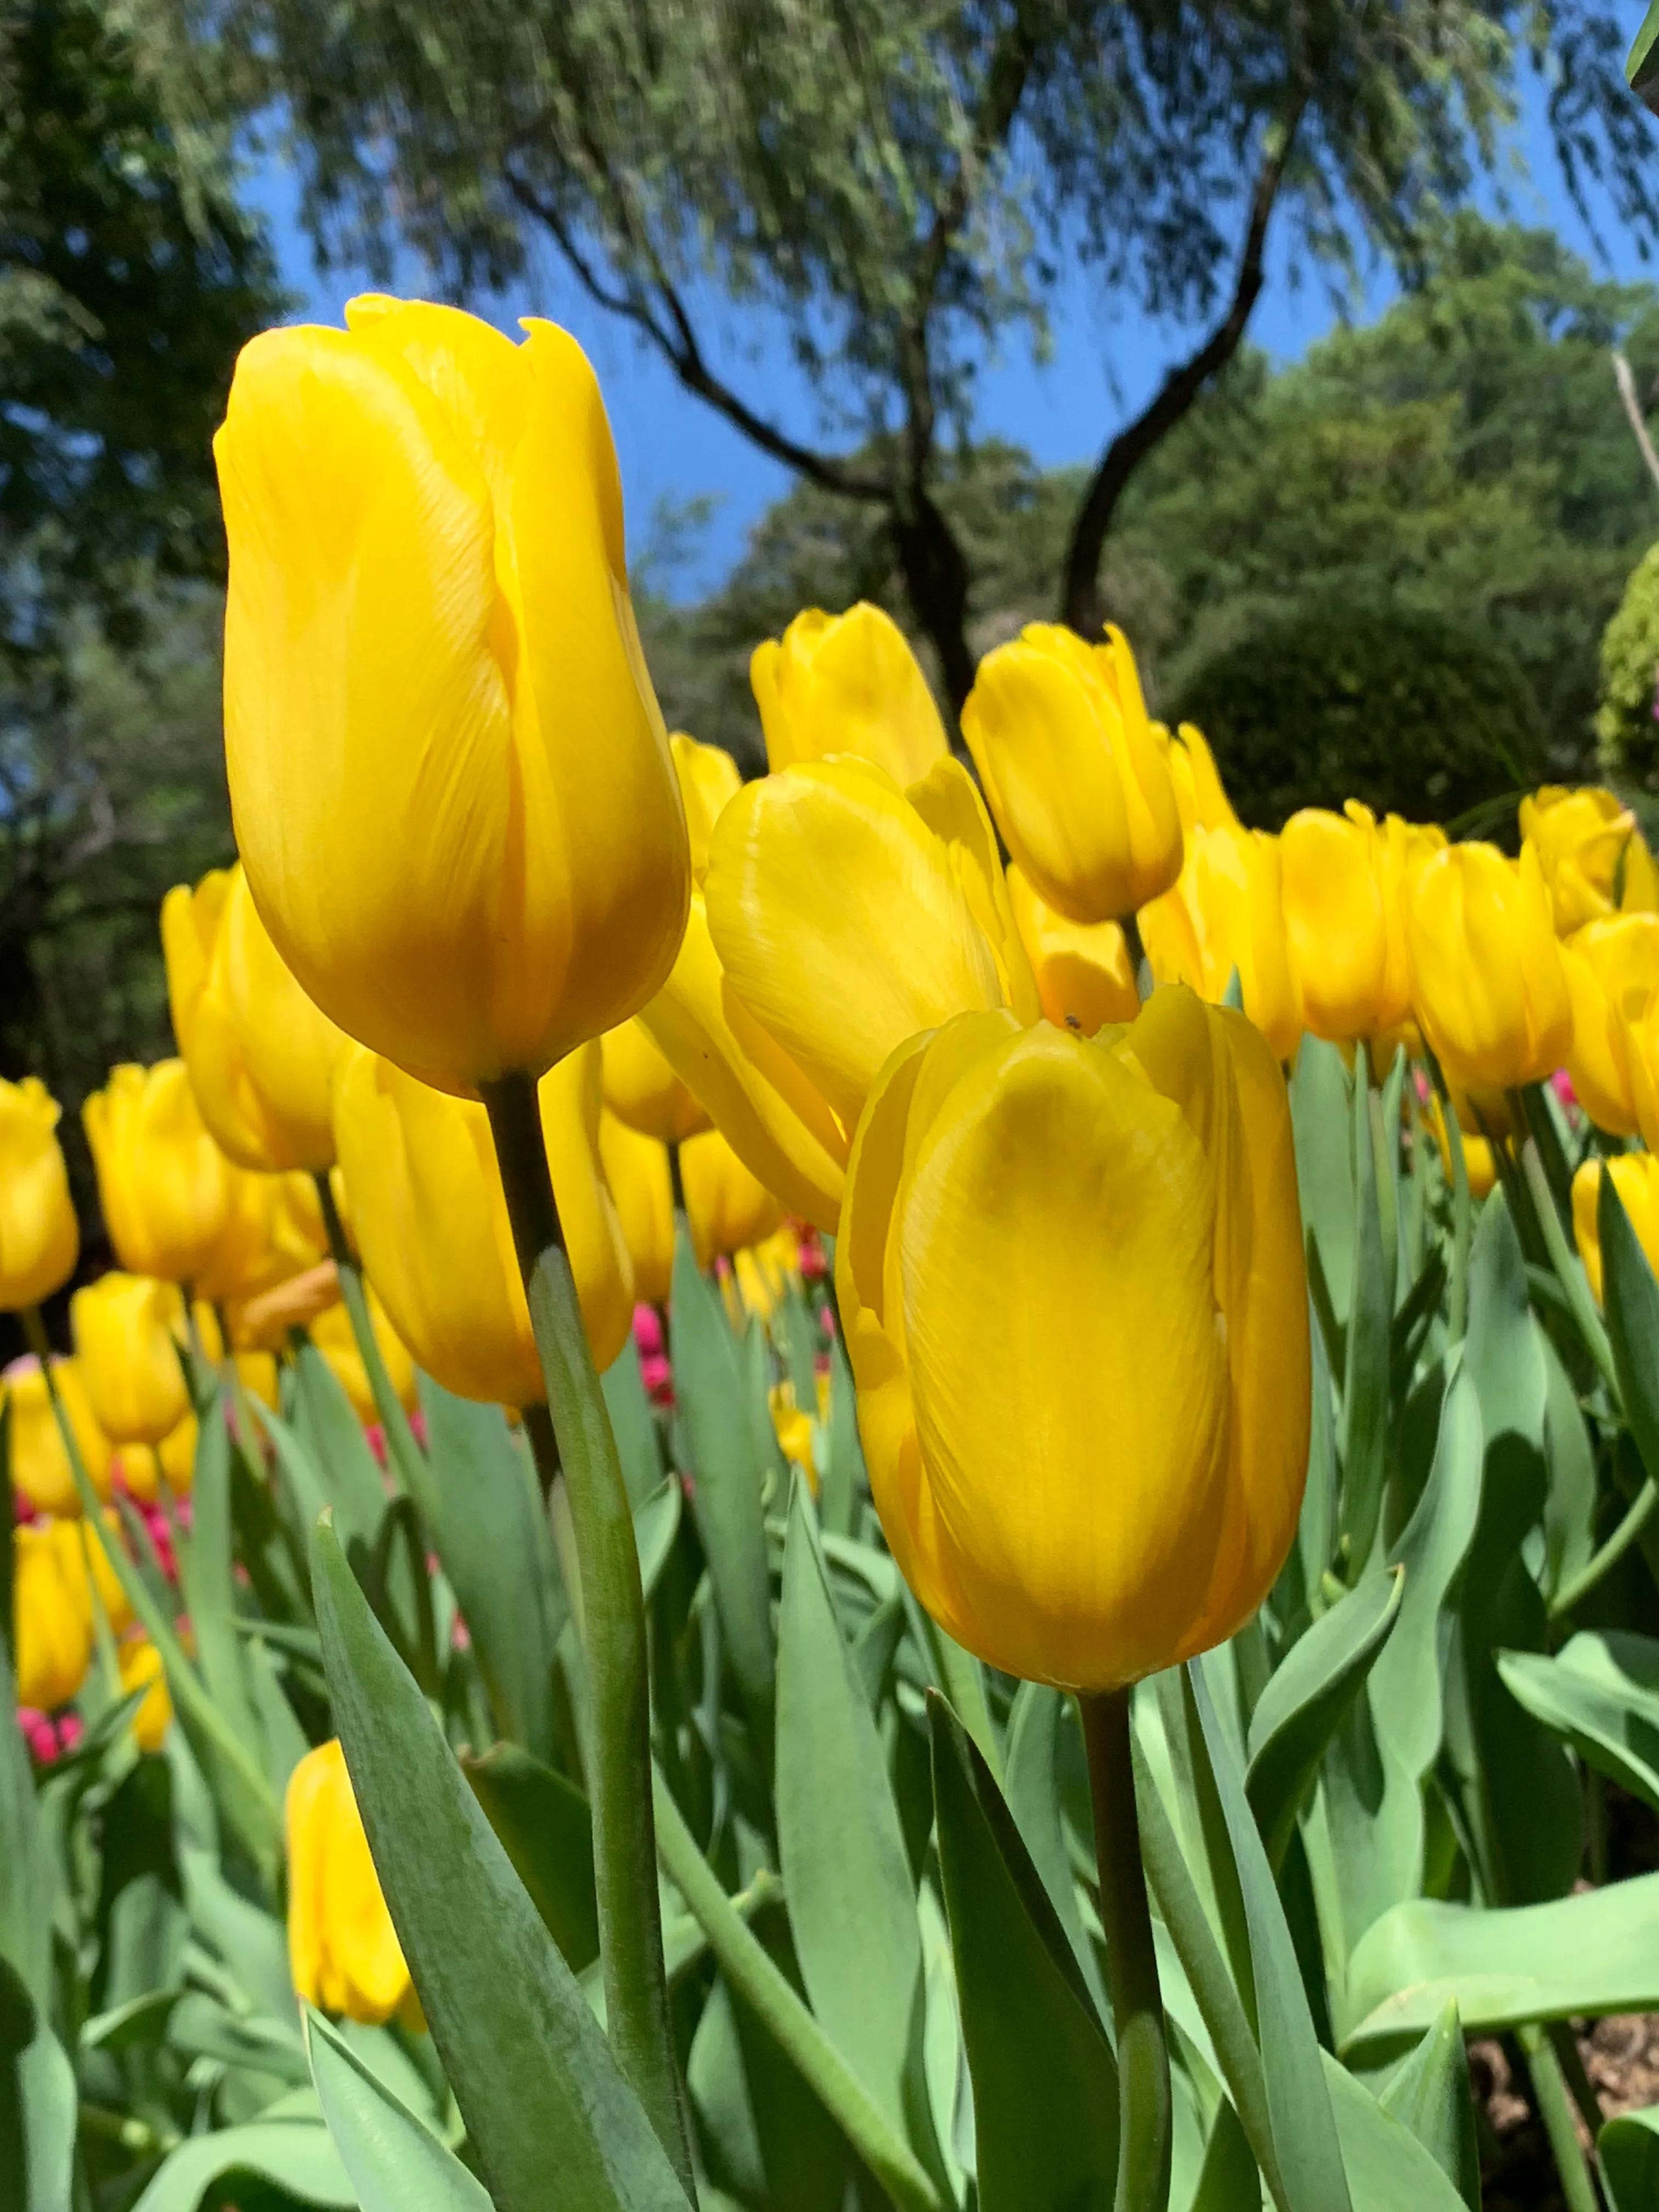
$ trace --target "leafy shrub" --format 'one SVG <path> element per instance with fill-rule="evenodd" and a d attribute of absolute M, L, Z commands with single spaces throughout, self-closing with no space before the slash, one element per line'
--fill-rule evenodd
<path fill-rule="evenodd" d="M 1349 797 L 1415 818 L 1448 822 L 1535 782 L 1542 770 L 1547 736 L 1532 687 L 1514 657 L 1489 636 L 1435 614 L 1391 606 L 1358 608 L 1323 602 L 1270 623 L 1204 663 L 1178 698 L 1178 716 L 1198 724 L 1210 739 L 1233 801 L 1246 823 L 1273 830 L 1303 805 L 1339 806 Z"/>
<path fill-rule="evenodd" d="M 1632 574 L 1621 599 L 1603 635 L 1601 650 L 1601 690 L 1596 718 L 1596 732 L 1603 766 L 1612 774 L 1659 789 L 1659 722 L 1656 717 L 1659 677 L 1659 544 L 1647 553 Z"/>

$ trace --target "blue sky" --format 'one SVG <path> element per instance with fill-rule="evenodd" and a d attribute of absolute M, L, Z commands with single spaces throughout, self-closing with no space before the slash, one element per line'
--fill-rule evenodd
<path fill-rule="evenodd" d="M 528 311 L 550 315 L 574 331 L 593 360 L 604 386 L 619 453 L 632 550 L 638 550 L 658 504 L 714 494 L 719 504 L 694 553 L 673 580 L 679 594 L 696 593 L 719 580 L 741 553 L 748 530 L 764 507 L 787 488 L 788 475 L 678 384 L 671 371 L 630 331 L 588 302 L 571 277 L 548 259 L 516 296 L 499 303 L 501 320 Z M 1090 458 L 1155 386 L 1165 367 L 1191 343 L 1188 331 L 1114 309 L 1084 274 L 1076 275 L 1054 305 L 1052 356 L 1039 366 L 1022 337 L 1012 341 L 981 378 L 977 431 L 1022 442 L 1048 465 Z M 1517 220 L 1553 226 L 1602 270 L 1625 278 L 1647 274 L 1634 243 L 1602 205 L 1592 207 L 1606 254 L 1601 256 L 1564 190 L 1551 153 L 1540 89 L 1528 85 L 1516 127 L 1504 151 L 1501 190 Z M 710 355 L 752 403 L 799 434 L 818 429 L 811 394 L 767 322 L 709 301 L 704 303 L 703 341 Z M 1392 289 L 1386 270 L 1369 271 L 1358 298 L 1340 307 L 1317 276 L 1297 283 L 1282 238 L 1250 328 L 1250 339 L 1279 360 L 1296 359 L 1344 313 L 1363 321 L 1382 311 Z M 362 270 L 319 268 L 298 219 L 299 179 L 277 160 L 267 158 L 247 179 L 246 198 L 269 218 L 283 279 L 310 318 L 337 321 L 343 301 L 368 281 Z M 422 291 L 421 267 L 412 260 L 397 273 L 398 289 Z M 1500 186 L 1489 185 L 1480 196 L 1488 211 L 1498 212 Z"/>

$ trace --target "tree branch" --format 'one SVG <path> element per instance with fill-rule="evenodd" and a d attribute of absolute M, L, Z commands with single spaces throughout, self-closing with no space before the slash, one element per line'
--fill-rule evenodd
<path fill-rule="evenodd" d="M 1647 428 L 1628 359 L 1618 347 L 1612 349 L 1612 362 L 1620 397 L 1642 457 L 1650 476 L 1659 484 L 1659 458 Z"/>
<path fill-rule="evenodd" d="M 1235 283 L 1226 313 L 1199 349 L 1169 373 L 1148 405 L 1112 440 L 1101 458 L 1075 520 L 1064 573 L 1060 612 L 1065 622 L 1085 637 L 1098 634 L 1103 617 L 1097 580 L 1102 554 L 1116 507 L 1136 468 L 1192 408 L 1206 383 L 1231 360 L 1238 347 L 1263 284 L 1265 246 L 1270 222 L 1308 97 L 1305 89 L 1298 94 L 1280 125 L 1271 131 L 1255 177 Z"/>

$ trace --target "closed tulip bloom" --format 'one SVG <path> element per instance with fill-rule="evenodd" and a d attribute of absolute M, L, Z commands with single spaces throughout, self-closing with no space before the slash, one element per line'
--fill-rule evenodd
<path fill-rule="evenodd" d="M 155 1448 L 150 1459 L 174 1497 L 188 1496 L 192 1487 L 200 1426 L 194 1413 L 188 1412 Z M 129 1486 L 139 1494 L 129 1478 Z"/>
<path fill-rule="evenodd" d="M 197 1281 L 210 1261 L 231 1218 L 233 1168 L 203 1123 L 184 1060 L 174 1059 L 145 1068 L 127 1063 L 112 1069 L 106 1089 L 88 1097 L 82 1114 L 95 1168 L 101 1212 L 118 1261 L 124 1270 L 182 1283 Z"/>
<path fill-rule="evenodd" d="M 1591 921 L 1620 910 L 1652 910 L 1659 907 L 1659 878 L 1633 813 L 1608 789 L 1546 786 L 1520 801 L 1519 817 L 1522 837 L 1534 846 L 1548 891 L 1555 928 L 1565 938 Z"/>
<path fill-rule="evenodd" d="M 712 1129 L 688 1141 L 680 1150 L 680 1165 L 688 1223 L 699 1267 L 708 1269 L 719 1259 L 761 1242 L 778 1229 L 783 1211 L 775 1196 L 750 1171 L 719 1131 Z"/>
<path fill-rule="evenodd" d="M 1369 807 L 1351 800 L 1341 815 L 1318 809 L 1302 810 L 1286 823 L 1279 840 L 1283 917 L 1286 942 L 1308 1030 L 1328 1041 L 1347 1042 L 1395 1030 L 1407 1018 L 1412 1005 L 1412 976 L 1406 942 L 1404 906 L 1407 878 L 1421 865 L 1437 832 L 1421 830 L 1392 816 L 1380 828 Z"/>
<path fill-rule="evenodd" d="M 1201 731 L 1194 723 L 1181 723 L 1173 739 L 1165 735 L 1165 750 L 1184 833 L 1197 829 L 1242 828 L 1224 785 L 1212 750 Z M 1153 725 L 1155 735 L 1161 726 Z"/>
<path fill-rule="evenodd" d="M 599 1138 L 601 1160 L 632 1264 L 635 1300 L 652 1305 L 665 1304 L 670 1293 L 674 1253 L 674 1202 L 668 1152 L 665 1145 L 632 1128 L 607 1109 L 601 1119 Z"/>
<path fill-rule="evenodd" d="M 542 1402 L 545 1394 L 484 1109 L 427 1086 L 380 1056 L 356 1051 L 343 1062 L 336 1091 L 336 1133 L 363 1261 L 392 1327 L 421 1368 L 457 1395 L 517 1407 Z M 631 1267 L 599 1160 L 600 1073 L 597 1042 L 570 1056 L 541 1081 L 542 1124 L 565 1241 L 596 1365 L 607 1367 L 626 1340 L 633 1305 Z"/>
<path fill-rule="evenodd" d="M 78 1227 L 69 1190 L 64 1158 L 56 1132 L 61 1109 L 36 1077 L 27 1077 L 20 1084 L 0 1080 L 0 1310 L 16 1311 L 38 1304 L 62 1286 L 74 1271 L 79 1251 Z"/>
<path fill-rule="evenodd" d="M 194 888 L 175 885 L 162 903 L 161 930 L 174 1031 L 205 1124 L 222 1150 L 245 1170 L 324 1171 L 333 1164 L 331 1094 L 333 1069 L 347 1040 L 295 981 L 255 909 L 240 863 L 230 870 L 212 872 Z"/>
<path fill-rule="evenodd" d="M 1082 925 L 1070 921 L 1042 899 L 1017 866 L 1007 870 L 1009 904 L 1036 981 L 1043 1016 L 1056 1025 L 1090 1036 L 1106 1023 L 1131 1019 L 1139 1008 L 1139 994 L 1123 930 L 1115 921 Z"/>
<path fill-rule="evenodd" d="M 1596 1126 L 1611 1133 L 1629 1135 L 1640 1126 L 1637 1090 L 1641 1073 L 1632 1067 L 1632 1028 L 1659 985 L 1659 914 L 1613 914 L 1584 924 L 1559 949 L 1572 1006 L 1572 1035 L 1565 1061 L 1577 1098 Z"/>
<path fill-rule="evenodd" d="M 961 725 L 993 814 L 1013 859 L 1040 896 L 1073 921 L 1086 923 L 1123 918 L 1168 889 L 1181 872 L 1183 830 L 1166 744 L 1148 720 L 1132 651 L 1121 632 L 1109 625 L 1106 643 L 1091 647 L 1063 626 L 1036 623 L 984 658 L 963 711 Z"/>
<path fill-rule="evenodd" d="M 35 1511 L 71 1518 L 82 1511 L 46 1377 L 38 1361 L 31 1356 L 13 1362 L 0 1377 L 0 1403 L 9 1409 L 11 1472 L 15 1489 Z M 112 1444 L 94 1417 L 78 1361 L 56 1356 L 51 1362 L 52 1380 L 88 1475 L 101 1498 L 109 1494 Z"/>
<path fill-rule="evenodd" d="M 719 745 L 702 743 L 683 732 L 672 732 L 668 739 L 686 817 L 693 881 L 701 884 L 707 870 L 709 843 L 715 824 L 725 806 L 741 787 L 742 778 L 733 757 Z"/>
<path fill-rule="evenodd" d="M 1268 1045 L 1243 1016 L 1172 986 L 1157 992 L 1133 1025 L 1086 1041 L 1045 1025 L 1022 1032 L 1006 1015 L 965 1016 L 893 1055 L 870 1100 L 854 1147 L 836 1274 L 872 1492 L 895 1559 L 922 1601 L 954 1638 L 1000 1669 L 1064 1687 L 1100 1691 L 1162 1669 L 1230 1636 L 1267 1594 L 1293 1536 L 1303 1491 L 1310 1425 L 1310 1350 L 1300 1224 L 1286 1090 Z"/>
<path fill-rule="evenodd" d="M 317 1006 L 349 1035 L 430 1082 L 460 1091 L 516 1071 L 537 1074 L 638 1010 L 669 971 L 684 925 L 690 863 L 680 793 L 628 599 L 620 486 L 609 426 L 593 372 L 574 338 L 549 323 L 527 319 L 522 345 L 459 310 L 370 296 L 347 306 L 347 331 L 308 327 L 270 331 L 243 349 L 216 450 L 230 554 L 225 643 L 225 741 L 233 817 L 252 895 L 284 962 Z"/>
<path fill-rule="evenodd" d="M 1604 1301 L 1604 1279 L 1599 1229 L 1600 1181 L 1604 1171 L 1610 1171 L 1617 1194 L 1650 1266 L 1659 1273 L 1659 1163 L 1650 1152 L 1644 1151 L 1611 1156 L 1606 1162 L 1594 1156 L 1583 1162 L 1574 1175 L 1571 1192 L 1574 1231 L 1579 1254 L 1598 1306 Z"/>
<path fill-rule="evenodd" d="M 885 770 L 902 787 L 918 781 L 949 753 L 949 739 L 921 665 L 904 635 L 889 615 L 862 600 L 838 617 L 811 608 L 792 620 L 781 640 L 764 640 L 750 657 L 750 681 L 761 719 L 769 767 L 774 772 L 836 755 L 853 755 Z"/>
<path fill-rule="evenodd" d="M 132 1717 L 131 1724 L 140 1750 L 150 1754 L 160 1752 L 173 1714 L 161 1656 L 147 1638 L 123 1643 L 118 1655 L 121 1691 L 126 1695 L 143 1687 L 144 1692 Z"/>
<path fill-rule="evenodd" d="M 787 1221 L 755 1245 L 738 1249 L 733 1255 L 731 1283 L 739 1310 L 734 1316 L 734 1325 L 740 1328 L 745 1317 L 751 1315 L 768 1323 L 792 1285 L 800 1282 L 799 1231 Z"/>
<path fill-rule="evenodd" d="M 381 1418 L 347 1308 L 336 1299 L 309 1322 L 309 1335 L 348 1397 L 359 1419 L 368 1426 L 378 1424 Z M 392 1386 L 405 1412 L 413 1413 L 419 1403 L 415 1365 L 409 1351 L 396 1333 L 373 1285 L 365 1286 L 371 1327 Z"/>
<path fill-rule="evenodd" d="M 1224 821 L 1212 828 L 1197 823 L 1189 830 L 1182 876 L 1176 886 L 1143 910 L 1139 920 L 1149 961 L 1158 982 L 1185 982 L 1214 1004 L 1224 1000 L 1234 973 L 1237 974 L 1244 1012 L 1268 1039 L 1278 1059 L 1290 1058 L 1304 1028 L 1300 981 L 1291 957 L 1285 922 L 1279 840 Z"/>
<path fill-rule="evenodd" d="M 251 1298 L 315 1270 L 328 1256 L 328 1241 L 315 1180 L 307 1173 L 257 1174 L 231 1170 L 231 1200 L 225 1228 L 193 1285 L 201 1296 L 234 1311 Z M 337 1167 L 332 1177 L 337 1206 L 344 1188 Z"/>
<path fill-rule="evenodd" d="M 18 1704 L 49 1711 L 69 1702 L 81 1688 L 90 1659 L 92 1639 L 89 1612 L 77 1601 L 73 1579 L 79 1565 L 70 1547 L 78 1546 L 78 1533 L 71 1522 L 52 1522 L 36 1526 L 17 1525 L 13 1533 L 13 1649 Z"/>
<path fill-rule="evenodd" d="M 106 1436 L 118 1443 L 157 1444 L 176 1427 L 190 1408 L 189 1393 L 179 1351 L 185 1334 L 185 1303 L 177 1285 L 112 1270 L 76 1292 L 70 1302 L 70 1319 L 79 1369 L 95 1418 Z"/>
<path fill-rule="evenodd" d="M 1498 1180 L 1496 1159 L 1489 1136 L 1481 1130 L 1476 1118 L 1461 1098 L 1456 1103 L 1456 1117 L 1466 1174 L 1472 1196 L 1478 1201 L 1488 1195 Z M 1444 1110 L 1437 1094 L 1429 1099 L 1425 1113 L 1441 1156 L 1443 1172 L 1449 1182 L 1454 1179 L 1455 1170 Z"/>
<path fill-rule="evenodd" d="M 131 1626 L 132 1611 L 110 1555 L 112 1551 L 130 1556 L 120 1518 L 114 1506 L 101 1507 L 98 1522 L 104 1534 L 101 1542 L 91 1522 L 64 1520 L 54 1524 L 62 1530 L 62 1558 L 65 1580 L 73 1601 L 83 1616 L 90 1634 L 94 1619 L 94 1596 L 113 1635 L 120 1636 Z"/>
<path fill-rule="evenodd" d="M 820 1483 L 816 1458 L 814 1426 L 811 1415 L 796 1403 L 793 1384 L 787 1380 L 772 1387 L 769 1393 L 769 1408 L 778 1446 L 786 1462 L 802 1469 L 815 1496 Z"/>
<path fill-rule="evenodd" d="M 291 1974 L 297 1996 L 325 2011 L 377 2027 L 393 2018 L 416 2029 L 423 2024 L 405 1961 L 379 1881 L 339 1741 L 334 1739 L 307 1753 L 292 1771 L 286 1795 L 285 1820 L 289 1869 L 288 1937 Z"/>
<path fill-rule="evenodd" d="M 608 1034 L 603 1041 L 604 1102 L 611 1112 L 630 1127 L 665 1145 L 679 1143 L 711 1126 L 709 1115 L 674 1072 L 647 1029 L 637 1018 Z"/>
<path fill-rule="evenodd" d="M 1572 1041 L 1572 1006 L 1535 848 L 1525 845 L 1517 863 L 1489 844 L 1467 843 L 1448 846 L 1419 872 L 1407 903 L 1407 924 L 1417 1014 L 1425 1036 L 1450 1083 L 1458 1087 L 1504 1089 L 1542 1079 L 1561 1066 Z"/>

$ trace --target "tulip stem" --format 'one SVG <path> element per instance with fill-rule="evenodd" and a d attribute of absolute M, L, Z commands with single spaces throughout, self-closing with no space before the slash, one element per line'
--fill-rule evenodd
<path fill-rule="evenodd" d="M 1168 2051 L 1137 1812 L 1132 1750 L 1129 1688 L 1079 1696 L 1093 1804 L 1102 1923 L 1107 1941 L 1107 1975 L 1116 2033 L 1120 2126 L 1115 2212 L 1165 2212 L 1171 2171 L 1172 2111 Z"/>
<path fill-rule="evenodd" d="M 607 2029 L 622 2070 L 639 2095 L 692 2203 L 696 2197 L 672 2035 L 662 1945 L 653 1814 L 645 1612 L 634 1527 L 613 1434 L 580 1310 L 544 1151 L 536 1084 L 528 1075 L 516 1075 L 482 1086 L 544 1376 L 571 1517 L 586 1636 L 589 1690 L 590 1800 Z"/>
<path fill-rule="evenodd" d="M 352 1253 L 334 1197 L 330 1172 L 322 1170 L 313 1176 L 327 1240 L 356 1343 L 380 1419 L 390 1455 L 416 1502 L 432 1517 L 433 1500 L 426 1477 L 425 1459 L 386 1365 L 368 1310 L 362 1271 Z"/>

